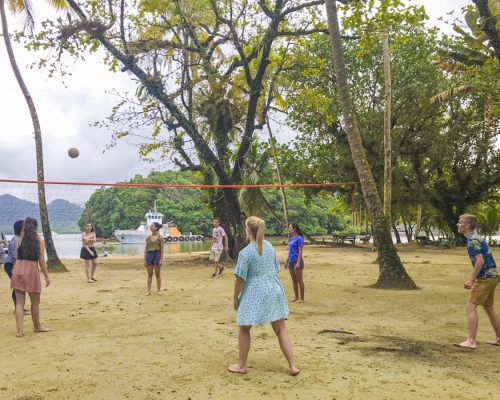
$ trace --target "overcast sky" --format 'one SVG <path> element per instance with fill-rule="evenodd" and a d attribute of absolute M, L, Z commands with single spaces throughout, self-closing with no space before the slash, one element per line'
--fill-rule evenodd
<path fill-rule="evenodd" d="M 19 66 L 36 105 L 42 128 L 45 165 L 45 179 L 54 181 L 114 182 L 132 178 L 136 174 L 147 175 L 155 166 L 140 160 L 137 147 L 125 141 L 120 141 L 116 147 L 105 151 L 106 145 L 110 143 L 110 131 L 88 126 L 94 122 L 104 120 L 118 99 L 107 92 L 116 89 L 134 88 L 129 75 L 121 73 L 109 73 L 97 58 L 91 62 L 76 64 L 71 69 L 73 76 L 67 79 L 67 89 L 62 84 L 59 78 L 48 79 L 45 72 L 26 68 L 38 56 L 15 44 L 15 51 Z M 27 107 L 13 75 L 6 53 L 3 38 L 0 42 L 0 179 L 18 179 L 29 180 L 36 179 L 36 167 L 32 125 Z M 424 5 L 430 17 L 429 24 L 448 29 L 437 19 L 455 9 L 459 15 L 459 7 L 472 2 L 465 0 L 413 0 L 405 3 Z M 36 1 L 37 21 L 45 19 L 51 14 L 41 2 Z M 69 147 L 77 147 L 80 151 L 80 157 L 72 160 L 66 155 Z M 21 28 L 20 21 L 10 17 L 10 32 Z M 280 141 L 288 141 L 290 133 L 285 129 L 277 134 Z M 0 194 L 5 192 L 5 186 L 0 183 Z"/>

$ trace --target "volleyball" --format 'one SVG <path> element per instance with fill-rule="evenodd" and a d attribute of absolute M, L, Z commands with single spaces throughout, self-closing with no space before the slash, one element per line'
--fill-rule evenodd
<path fill-rule="evenodd" d="M 69 149 L 68 152 L 69 157 L 73 158 L 77 158 L 79 155 L 79 150 L 76 148 L 73 147 Z"/>

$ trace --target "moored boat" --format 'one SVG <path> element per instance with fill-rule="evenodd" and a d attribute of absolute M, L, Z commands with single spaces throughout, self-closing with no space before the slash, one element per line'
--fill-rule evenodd
<path fill-rule="evenodd" d="M 162 223 L 164 215 L 156 210 L 156 204 L 153 211 L 149 210 L 145 215 L 145 221 L 135 230 L 115 230 L 114 234 L 118 241 L 123 244 L 136 244 L 145 243 L 145 241 L 150 232 L 149 228 L 152 223 L 157 222 L 162 225 L 160 231 L 165 243 L 201 242 L 205 238 L 201 235 L 194 235 L 190 233 L 187 235 L 182 234 L 173 222 Z"/>

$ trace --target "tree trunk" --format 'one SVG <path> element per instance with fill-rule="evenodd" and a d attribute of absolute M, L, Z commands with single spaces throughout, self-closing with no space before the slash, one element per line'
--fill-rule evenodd
<path fill-rule="evenodd" d="M 392 229 L 396 239 L 396 243 L 400 244 L 402 243 L 401 238 L 399 232 L 395 223 L 392 224 Z"/>
<path fill-rule="evenodd" d="M 491 96 L 487 96 L 485 100 L 484 111 L 484 158 L 483 156 L 484 163 L 488 163 L 488 151 L 492 145 L 492 141 L 495 137 L 499 131 L 499 118 L 493 115 L 493 102 Z"/>
<path fill-rule="evenodd" d="M 457 244 L 466 244 L 466 239 L 463 235 L 458 232 L 457 222 L 459 218 L 465 211 L 464 209 L 461 209 L 454 211 L 452 207 L 447 207 L 444 209 L 438 210 L 442 213 L 442 217 L 444 221 L 448 226 L 451 230 L 456 240 Z"/>
<path fill-rule="evenodd" d="M 362 142 L 357 119 L 354 113 L 351 95 L 348 85 L 347 70 L 342 45 L 335 0 L 325 0 L 328 21 L 328 25 L 332 47 L 332 52 L 338 92 L 348 139 L 354 163 L 356 168 L 367 207 L 372 218 L 374 238 L 377 244 L 379 268 L 379 278 L 373 287 L 382 288 L 405 289 L 416 289 L 416 285 L 406 272 L 402 263 L 392 242 L 389 220 L 384 215 L 383 208 L 365 152 Z"/>
<path fill-rule="evenodd" d="M 391 189 L 392 183 L 392 160 L 391 137 L 391 112 L 392 104 L 391 100 L 392 96 L 391 73 L 391 69 L 389 43 L 389 35 L 385 31 L 383 41 L 383 54 L 384 74 L 385 96 L 384 123 L 384 203 L 384 214 L 389 220 L 391 223 L 391 203 L 392 193 Z"/>
<path fill-rule="evenodd" d="M 2 25 L 2 31 L 10 63 L 19 86 L 24 96 L 27 103 L 33 124 L 36 150 L 37 172 L 37 181 L 44 181 L 43 153 L 42 144 L 42 135 L 38 117 L 34 103 L 28 90 L 25 84 L 17 64 L 10 40 L 5 10 L 5 0 L 0 0 L 0 9 Z M 44 184 L 38 183 L 38 193 L 40 220 L 47 253 L 47 259 L 48 267 L 52 270 L 67 271 L 58 256 L 52 238 L 49 221 L 48 211 L 46 201 Z"/>
<path fill-rule="evenodd" d="M 422 227 L 422 205 L 420 202 L 417 207 L 417 218 L 415 232 L 415 237 L 417 237 Z"/>
<path fill-rule="evenodd" d="M 276 170 L 279 184 L 283 186 L 283 181 L 281 171 L 275 138 L 274 137 L 270 125 L 269 120 L 266 116 L 266 124 L 267 126 L 271 144 L 275 161 Z M 288 211 L 288 207 L 286 195 L 284 187 L 280 187 L 280 191 L 283 203 L 285 223 L 286 229 L 289 224 Z"/>
<path fill-rule="evenodd" d="M 212 207 L 214 215 L 214 218 L 219 218 L 221 225 L 225 230 L 228 237 L 229 251 L 229 255 L 232 259 L 236 259 L 241 249 L 247 245 L 245 227 L 245 221 L 246 217 L 240 208 L 236 189 L 220 189 L 215 192 L 212 201 Z"/>

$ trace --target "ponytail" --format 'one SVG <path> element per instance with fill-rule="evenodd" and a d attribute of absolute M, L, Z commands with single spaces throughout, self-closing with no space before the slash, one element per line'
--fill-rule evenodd
<path fill-rule="evenodd" d="M 294 223 L 291 223 L 290 225 L 294 230 L 295 228 L 295 230 L 299 236 L 303 237 L 303 233 L 302 229 L 300 229 L 299 225 Z"/>
<path fill-rule="evenodd" d="M 247 230 L 250 236 L 255 239 L 258 253 L 261 255 L 263 254 L 263 244 L 264 236 L 265 224 L 264 220 L 254 216 L 250 216 L 252 217 L 247 218 L 246 223 Z"/>
<path fill-rule="evenodd" d="M 264 236 L 265 224 L 264 220 L 260 219 L 259 218 L 256 236 L 257 250 L 260 256 L 263 252 L 263 242 Z"/>

